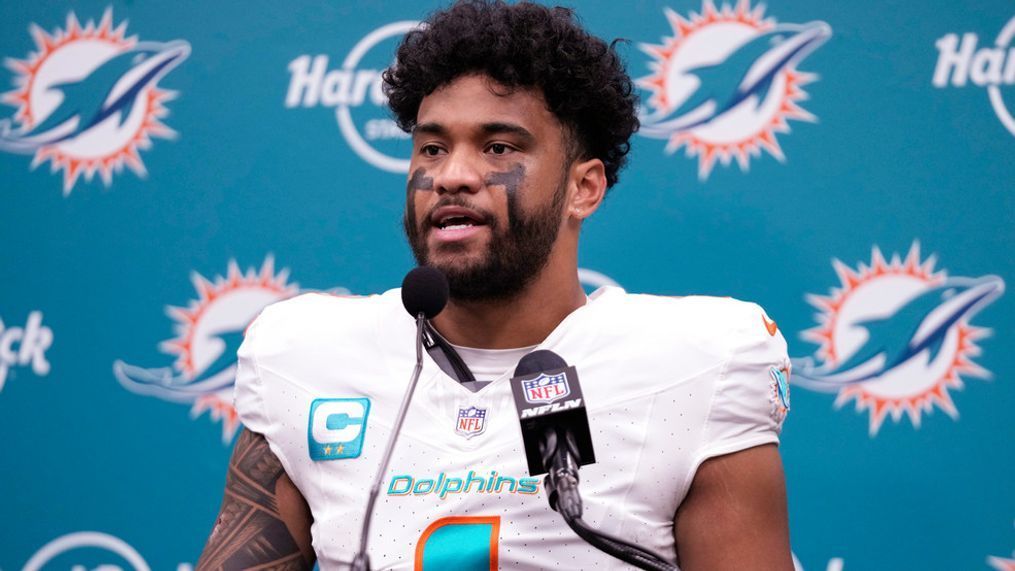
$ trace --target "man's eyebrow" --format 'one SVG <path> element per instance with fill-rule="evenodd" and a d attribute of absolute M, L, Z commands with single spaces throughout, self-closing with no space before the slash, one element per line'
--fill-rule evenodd
<path fill-rule="evenodd" d="M 482 131 L 487 135 L 496 134 L 512 134 L 522 138 L 525 142 L 530 143 L 535 141 L 535 137 L 530 131 L 519 125 L 511 123 L 497 122 L 486 123 L 481 126 Z"/>
<path fill-rule="evenodd" d="M 531 143 L 536 140 L 535 136 L 527 129 L 517 124 L 504 122 L 491 122 L 480 125 L 479 129 L 485 136 L 500 134 L 509 134 L 514 135 L 520 138 L 526 143 Z M 439 136 L 446 136 L 449 130 L 443 125 L 433 122 L 417 124 L 413 130 L 413 135 L 419 134 L 423 134 Z"/>
<path fill-rule="evenodd" d="M 414 127 L 413 132 L 414 135 L 418 133 L 423 134 L 428 134 L 441 136 L 447 134 L 447 129 L 443 126 L 437 123 L 431 123 L 424 123 L 418 124 Z"/>

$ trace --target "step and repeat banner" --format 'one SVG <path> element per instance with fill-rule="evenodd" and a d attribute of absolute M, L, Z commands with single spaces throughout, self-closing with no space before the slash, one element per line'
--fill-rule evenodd
<path fill-rule="evenodd" d="M 616 39 L 641 96 L 642 131 L 634 137 L 630 165 L 586 229 L 579 263 L 587 288 L 615 282 L 636 293 L 728 295 L 761 303 L 786 335 L 794 362 L 792 405 L 781 447 L 787 473 L 793 549 L 799 569 L 832 571 L 874 569 L 1015 570 L 1015 302 L 1005 288 L 1015 282 L 1015 11 L 1012 2 L 903 2 L 641 0 L 636 2 L 574 1 L 583 22 L 598 36 Z M 410 141 L 390 120 L 379 78 L 400 38 L 439 2 L 168 2 L 47 1 L 6 3 L 0 25 L 0 161 L 3 201 L 0 232 L 0 569 L 191 569 L 217 514 L 230 448 L 239 427 L 231 401 L 236 351 L 246 325 L 265 305 L 311 290 L 373 294 L 396 286 L 413 263 L 400 228 Z M 687 118 L 700 102 L 728 101 L 739 89 L 748 92 L 739 104 Z"/>

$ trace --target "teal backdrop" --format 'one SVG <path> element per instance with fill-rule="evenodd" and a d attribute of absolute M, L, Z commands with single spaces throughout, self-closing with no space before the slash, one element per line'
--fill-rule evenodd
<path fill-rule="evenodd" d="M 1015 570 L 1015 350 L 1015 303 L 1003 286 L 1015 282 L 1015 6 L 1010 2 L 852 2 L 780 0 L 723 5 L 690 0 L 631 2 L 574 2 L 584 24 L 598 36 L 615 39 L 641 94 L 644 122 L 620 181 L 585 228 L 579 262 L 588 288 L 613 281 L 636 293 L 728 295 L 761 303 L 785 335 L 794 361 L 792 404 L 780 445 L 788 481 L 792 544 L 800 570 L 924 569 Z M 395 287 L 413 263 L 400 229 L 409 145 L 389 120 L 376 80 L 402 33 L 440 4 L 428 1 L 292 2 L 47 2 L 4 2 L 0 38 L 2 212 L 0 226 L 0 569 L 191 568 L 217 514 L 236 424 L 230 400 L 235 344 L 242 329 L 264 305 L 309 289 L 371 294 Z"/>

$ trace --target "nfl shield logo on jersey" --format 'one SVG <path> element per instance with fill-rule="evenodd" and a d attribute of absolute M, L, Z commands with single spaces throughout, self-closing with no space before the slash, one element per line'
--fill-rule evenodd
<path fill-rule="evenodd" d="M 542 403 L 549 404 L 568 396 L 571 392 L 565 371 L 560 373 L 549 375 L 542 373 L 534 379 L 522 381 L 525 400 L 531 404 Z"/>
<path fill-rule="evenodd" d="M 486 422 L 487 409 L 471 406 L 467 408 L 459 408 L 456 425 L 456 433 L 467 438 L 469 438 L 484 433 L 486 426 Z"/>

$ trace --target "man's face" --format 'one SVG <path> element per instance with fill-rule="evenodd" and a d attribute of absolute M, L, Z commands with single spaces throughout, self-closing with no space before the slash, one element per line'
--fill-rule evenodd
<path fill-rule="evenodd" d="M 407 194 L 407 208 L 404 223 L 409 243 L 419 264 L 435 266 L 447 275 L 453 299 L 464 301 L 508 299 L 520 292 L 545 267 L 562 223 L 568 170 L 564 133 L 559 121 L 548 109 L 539 90 L 518 88 L 510 90 L 482 76 L 470 75 L 459 78 L 423 99 L 417 117 Z"/>

